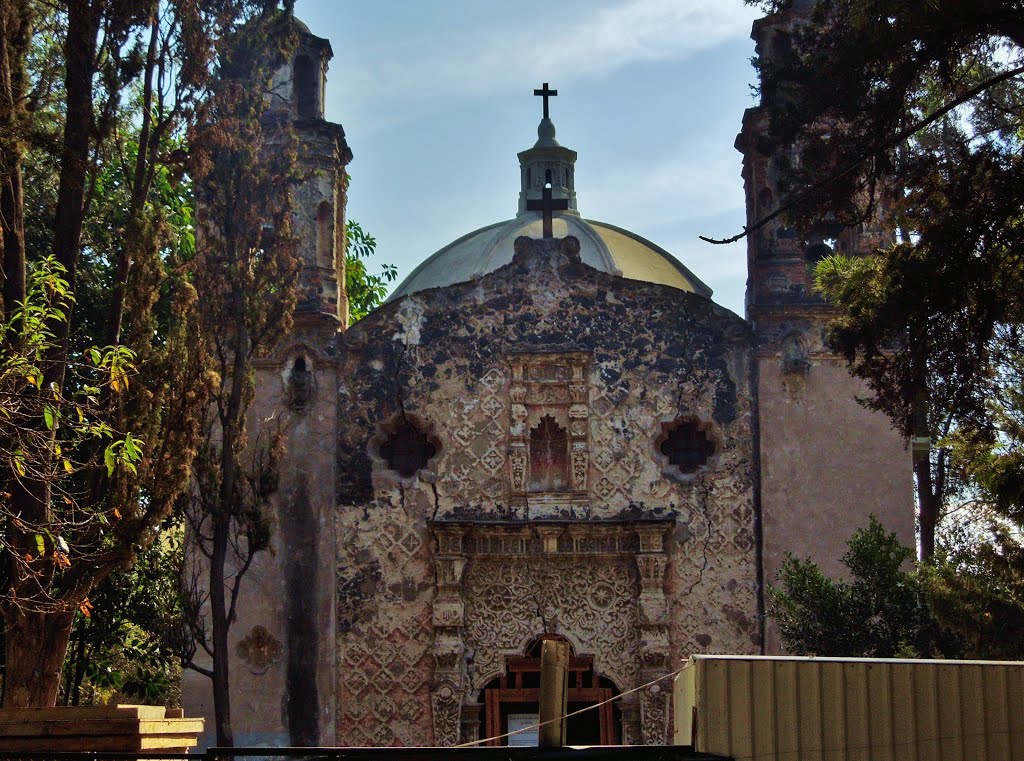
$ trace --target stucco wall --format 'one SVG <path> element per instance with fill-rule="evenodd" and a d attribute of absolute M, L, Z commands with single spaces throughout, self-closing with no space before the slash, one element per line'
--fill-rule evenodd
<path fill-rule="evenodd" d="M 787 551 L 798 558 L 812 558 L 828 576 L 839 576 L 845 570 L 840 560 L 855 529 L 866 527 L 873 513 L 908 546 L 915 547 L 912 468 L 910 452 L 884 415 L 870 411 L 855 401 L 867 393 L 862 383 L 849 375 L 845 365 L 838 357 L 813 356 L 807 374 L 785 373 L 777 356 L 760 359 L 758 381 L 762 502 L 766 582 L 774 583 Z M 779 652 L 778 638 L 771 633 L 769 651 Z"/>

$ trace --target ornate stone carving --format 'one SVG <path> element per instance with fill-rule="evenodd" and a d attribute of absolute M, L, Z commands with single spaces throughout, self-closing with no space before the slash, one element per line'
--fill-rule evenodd
<path fill-rule="evenodd" d="M 671 521 L 637 524 L 560 522 L 529 526 L 461 524 L 466 565 L 463 577 L 463 598 L 465 602 L 464 645 L 473 656 L 466 683 L 471 695 L 504 670 L 506 656 L 521 654 L 529 642 L 542 633 L 558 633 L 568 638 L 581 651 L 595 654 L 595 671 L 611 679 L 624 691 L 640 684 L 640 670 L 650 667 L 643 657 L 646 648 L 664 659 L 668 649 L 664 625 L 645 628 L 640 616 L 643 587 L 637 559 L 641 546 L 654 547 L 653 534 L 663 543 L 663 535 L 675 524 Z M 642 632 L 660 635 L 661 640 L 643 639 Z M 635 711 L 639 727 L 639 707 Z"/>
<path fill-rule="evenodd" d="M 250 630 L 249 634 L 236 645 L 238 655 L 249 665 L 252 674 L 264 674 L 272 664 L 279 662 L 282 654 L 282 645 L 263 625 L 256 625 Z"/>
<path fill-rule="evenodd" d="M 431 691 L 431 703 L 435 745 L 442 747 L 449 747 L 459 744 L 460 738 L 461 708 L 461 695 L 457 686 L 450 683 L 444 682 Z"/>
<path fill-rule="evenodd" d="M 452 746 L 459 743 L 461 697 L 463 692 L 464 673 L 463 658 L 465 647 L 461 632 L 465 621 L 465 610 L 461 595 L 462 578 L 466 563 L 463 547 L 464 531 L 461 527 L 438 524 L 432 528 L 438 550 L 434 558 L 437 592 L 433 605 L 432 621 L 434 628 L 433 654 L 434 660 L 431 695 L 431 703 L 435 745 Z"/>
<path fill-rule="evenodd" d="M 509 429 L 510 499 L 513 505 L 531 506 L 535 516 L 549 517 L 569 508 L 583 507 L 588 500 L 589 438 L 588 377 L 591 358 L 587 352 L 568 352 L 555 354 L 512 354 L 507 357 L 512 377 L 509 394 L 511 404 Z M 540 446 L 531 440 L 531 432 L 547 417 L 552 425 L 565 432 L 568 438 L 561 456 L 568 455 L 568 477 L 572 484 L 565 484 L 560 480 L 535 476 L 550 470 L 551 448 L 549 441 L 543 457 L 534 466 L 534 450 Z M 531 502 L 530 494 L 536 495 Z"/>
<path fill-rule="evenodd" d="M 589 455 L 585 441 L 574 440 L 572 447 L 571 457 L 573 477 L 573 486 L 575 491 L 586 491 L 587 487 L 587 476 L 589 460 Z"/>
<path fill-rule="evenodd" d="M 521 442 L 514 442 L 511 446 L 509 452 L 509 457 L 511 476 L 511 485 L 513 492 L 525 492 L 526 468 L 527 461 L 525 444 Z"/>
<path fill-rule="evenodd" d="M 639 553 L 635 557 L 641 589 L 637 604 L 640 627 L 640 679 L 643 684 L 664 675 L 669 667 L 670 647 L 668 625 L 668 609 L 665 591 L 665 577 L 668 561 L 665 551 L 665 526 L 642 526 L 638 528 Z M 667 742 L 669 681 L 650 685 L 641 692 L 640 705 L 641 738 L 644 744 L 663 744 Z"/>
<path fill-rule="evenodd" d="M 668 732 L 668 704 L 670 693 L 666 685 L 670 684 L 669 680 L 665 680 L 666 684 L 654 684 L 641 691 L 640 706 L 641 720 L 640 724 L 642 745 L 666 745 Z"/>

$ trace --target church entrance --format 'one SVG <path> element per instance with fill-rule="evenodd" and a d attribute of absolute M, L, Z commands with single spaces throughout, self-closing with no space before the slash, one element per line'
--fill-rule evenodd
<path fill-rule="evenodd" d="M 540 671 L 540 654 L 543 641 L 552 637 L 542 637 L 535 641 L 524 656 L 509 657 L 506 662 L 506 673 L 490 682 L 483 690 L 484 706 L 481 728 L 484 737 L 494 737 L 519 729 L 536 725 L 539 721 Z M 567 745 L 617 745 L 621 736 L 621 714 L 615 703 L 606 703 L 599 707 L 568 719 L 566 731 Z M 577 655 L 570 650 L 567 712 L 571 713 L 607 700 L 619 692 L 611 681 L 594 673 L 592 655 Z M 490 741 L 488 745 L 537 746 L 538 733 L 535 728 L 498 740 Z"/>

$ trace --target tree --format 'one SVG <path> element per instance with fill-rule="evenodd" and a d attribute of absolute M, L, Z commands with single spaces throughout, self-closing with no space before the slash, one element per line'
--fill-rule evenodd
<path fill-rule="evenodd" d="M 843 559 L 853 581 L 829 580 L 813 562 L 788 555 L 779 574 L 779 585 L 770 589 L 770 615 L 776 619 L 786 649 L 799 655 L 862 657 L 954 657 L 960 654 L 957 638 L 940 626 L 930 611 L 918 576 L 903 569 L 913 556 L 913 551 L 901 545 L 895 534 L 888 534 L 873 515 L 869 527 L 854 532 Z"/>
<path fill-rule="evenodd" d="M 180 620 L 179 570 L 183 557 L 184 526 L 180 518 L 173 517 L 162 526 L 158 539 L 141 552 L 131 568 L 113 573 L 96 586 L 90 596 L 90 615 L 76 614 L 63 674 L 61 701 L 63 705 L 73 705 L 118 702 L 177 705 L 180 697 L 180 662 L 164 634 Z"/>
<path fill-rule="evenodd" d="M 391 264 L 383 264 L 381 273 L 376 275 L 370 274 L 367 269 L 364 260 L 372 256 L 376 249 L 376 240 L 354 220 L 348 220 L 346 227 L 346 255 L 345 286 L 348 297 L 350 322 L 358 321 L 383 302 L 387 293 L 387 284 L 397 279 L 397 268 Z"/>
<path fill-rule="evenodd" d="M 232 746 L 228 636 L 243 578 L 255 555 L 269 546 L 269 525 L 264 512 L 266 499 L 276 488 L 276 461 L 282 442 L 281 432 L 265 422 L 261 439 L 249 441 L 246 421 L 254 394 L 253 360 L 268 354 L 290 329 L 296 302 L 300 259 L 291 228 L 290 190 L 297 178 L 295 140 L 288 117 L 266 109 L 271 77 L 283 63 L 296 38 L 289 3 L 282 14 L 269 2 L 242 23 L 219 30 L 215 78 L 191 134 L 191 172 L 195 178 L 200 236 L 195 282 L 200 298 L 204 345 L 212 366 L 211 402 L 203 419 L 203 444 L 194 464 L 187 508 L 197 549 L 209 561 L 205 592 L 191 597 L 188 614 L 195 642 L 213 659 L 209 669 L 190 659 L 188 665 L 212 679 L 217 741 L 221 747 Z"/>
<path fill-rule="evenodd" d="M 770 114 L 772 145 L 794 159 L 780 167 L 789 179 L 779 211 L 809 240 L 834 239 L 838 230 L 865 230 L 891 225 L 897 234 L 890 244 L 861 260 L 840 256 L 819 266 L 819 283 L 841 312 L 828 331 L 831 342 L 872 389 L 868 406 L 885 412 L 906 436 L 929 436 L 939 447 L 916 468 L 920 501 L 922 554 L 932 554 L 935 528 L 947 497 L 948 453 L 939 444 L 943 434 L 966 426 L 986 431 L 995 425 L 987 406 L 1004 357 L 1019 351 L 1024 305 L 1018 288 L 1023 271 L 1021 207 L 1024 202 L 1024 76 L 1024 5 L 1018 0 L 982 0 L 976 3 L 828 0 L 811 4 L 786 0 L 756 2 L 768 12 L 793 11 L 798 20 L 771 57 L 759 63 L 761 99 Z"/>
<path fill-rule="evenodd" d="M 965 518 L 944 529 L 934 563 L 923 566 L 922 575 L 932 608 L 943 623 L 960 634 L 975 657 L 1024 658 L 1024 545 L 1020 539 L 1024 530 L 1024 357 L 1008 357 L 1002 368 L 1004 382 L 998 385 L 999 395 L 989 400 L 990 414 L 998 425 L 992 430 L 958 430 L 947 441 L 956 477 L 970 486 L 965 495 Z"/>
<path fill-rule="evenodd" d="M 6 485 L 0 531 L 5 538 L 0 605 L 5 637 L 5 706 L 52 705 L 57 697 L 61 668 L 76 611 L 88 608 L 90 592 L 113 572 L 130 566 L 139 552 L 151 544 L 187 482 L 188 466 L 197 447 L 208 382 L 198 331 L 200 320 L 189 270 L 193 244 L 188 203 L 167 204 L 165 191 L 175 186 L 183 168 L 181 138 L 198 104 L 207 96 L 217 31 L 272 3 L 240 0 L 211 4 L 182 2 L 86 0 L 46 3 L 31 0 L 0 0 L 0 214 L 3 272 L 3 334 L 0 355 L 8 359 L 23 354 L 21 321 L 33 264 L 51 254 L 67 287 L 66 305 L 46 319 L 47 345 L 39 357 L 40 382 L 19 392 L 15 403 L 27 409 L 49 396 L 49 413 L 25 418 L 17 433 L 35 441 L 31 469 L 19 470 L 15 434 L 0 439 L 0 477 Z M 75 439 L 81 393 L 90 404 L 87 419 L 103 435 Z M 125 386 L 127 362 L 135 366 L 137 375 Z M 106 371 L 106 382 L 95 383 L 93 368 Z"/>

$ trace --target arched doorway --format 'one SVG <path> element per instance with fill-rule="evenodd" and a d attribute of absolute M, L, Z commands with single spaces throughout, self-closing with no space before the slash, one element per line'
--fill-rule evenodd
<path fill-rule="evenodd" d="M 540 669 L 540 653 L 544 639 L 562 639 L 547 634 L 534 641 L 523 656 L 507 657 L 505 673 L 488 683 L 482 691 L 484 708 L 481 721 L 481 737 L 495 737 L 521 727 L 535 725 L 539 720 Z M 566 731 L 567 745 L 618 745 L 621 737 L 621 713 L 616 703 L 612 702 L 568 719 Z M 568 713 L 603 702 L 619 693 L 612 681 L 594 672 L 592 655 L 577 655 L 570 645 Z M 490 745 L 537 745 L 537 731 L 530 731 L 486 743 Z"/>

